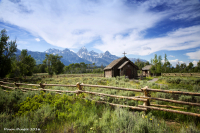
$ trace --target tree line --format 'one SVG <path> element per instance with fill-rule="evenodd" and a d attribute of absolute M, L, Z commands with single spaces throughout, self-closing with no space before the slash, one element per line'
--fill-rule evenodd
<path fill-rule="evenodd" d="M 197 61 L 197 66 L 194 66 L 194 65 L 191 61 L 187 66 L 186 63 L 180 63 L 178 62 L 175 67 L 169 62 L 167 58 L 167 54 L 165 54 L 164 59 L 162 62 L 162 57 L 160 54 L 158 57 L 156 53 L 154 56 L 154 59 L 151 59 L 151 62 L 152 66 L 150 70 L 153 74 L 168 73 L 187 73 L 196 72 L 200 72 L 200 59 L 198 63 Z"/>
<path fill-rule="evenodd" d="M 98 67 L 94 64 L 96 63 L 90 64 L 86 64 L 83 62 L 80 63 L 73 63 L 68 66 L 65 66 L 64 69 L 65 73 L 70 73 L 68 74 L 77 73 L 103 73 L 103 69 L 104 67 L 102 64 L 101 67 Z"/>

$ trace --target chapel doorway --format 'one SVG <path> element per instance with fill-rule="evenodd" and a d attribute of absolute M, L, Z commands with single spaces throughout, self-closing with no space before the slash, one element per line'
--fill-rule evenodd
<path fill-rule="evenodd" d="M 127 69 L 126 72 L 126 77 L 127 75 L 130 80 L 131 76 L 131 69 Z"/>

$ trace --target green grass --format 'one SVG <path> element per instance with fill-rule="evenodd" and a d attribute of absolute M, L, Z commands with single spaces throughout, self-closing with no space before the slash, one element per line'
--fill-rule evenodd
<path fill-rule="evenodd" d="M 143 80 L 147 80 L 148 81 L 154 79 L 156 77 L 152 77 L 151 76 L 147 77 L 143 77 Z"/>

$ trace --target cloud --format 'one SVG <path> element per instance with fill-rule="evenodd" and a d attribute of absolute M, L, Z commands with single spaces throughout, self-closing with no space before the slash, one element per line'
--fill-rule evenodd
<path fill-rule="evenodd" d="M 38 43 L 40 40 L 39 38 L 35 38 L 35 39 Z"/>
<path fill-rule="evenodd" d="M 167 36 L 162 37 L 147 39 L 135 36 L 138 34 L 132 33 L 133 34 L 128 37 L 124 38 L 114 38 L 110 37 L 104 38 L 101 40 L 105 43 L 102 45 L 97 45 L 94 47 L 103 51 L 104 49 L 105 51 L 105 47 L 112 53 L 117 54 L 115 55 L 120 55 L 122 49 L 126 51 L 129 54 L 150 55 L 149 54 L 162 50 L 183 50 L 191 48 L 195 48 L 199 46 L 200 44 L 200 37 L 199 39 L 200 31 L 200 26 L 192 26 L 190 27 L 177 29 L 176 31 L 170 32 L 166 35 Z M 126 47 L 122 47 L 124 46 L 120 45 L 124 43 L 126 43 Z M 146 47 L 150 48 L 144 50 L 145 46 Z M 120 50 L 119 48 L 120 46 Z"/>
<path fill-rule="evenodd" d="M 170 57 L 174 57 L 176 56 L 170 55 L 168 56 Z"/>
<path fill-rule="evenodd" d="M 199 13 L 195 14 L 191 13 L 193 14 L 189 13 L 187 14 L 182 14 L 172 17 L 171 20 L 185 19 L 189 20 L 190 19 L 199 17 L 200 15 Z"/>
<path fill-rule="evenodd" d="M 195 59 L 200 60 L 200 49 L 194 52 L 192 52 L 186 53 L 187 57 L 188 55 L 190 59 Z"/>
<path fill-rule="evenodd" d="M 172 64 L 172 66 L 177 67 L 175 66 L 179 63 L 180 64 L 186 63 L 182 61 L 180 61 L 177 59 L 173 60 L 169 60 L 170 64 Z"/>
<path fill-rule="evenodd" d="M 28 1 L 24 0 L 13 2 L 5 0 L 2 0 L 0 4 L 0 12 L 5 12 L 0 14 L 0 21 L 21 27 L 23 29 L 43 39 L 48 43 L 59 47 L 68 48 L 76 48 L 81 47 L 93 42 L 99 42 L 93 45 L 93 47 L 104 52 L 108 50 L 113 54 L 120 56 L 123 50 L 129 54 L 148 55 L 157 51 L 164 50 L 182 50 L 199 46 L 200 42 L 199 33 L 200 35 L 200 26 L 198 25 L 185 28 L 181 28 L 170 32 L 162 37 L 147 39 L 144 37 L 147 29 L 154 27 L 159 23 L 171 17 L 173 21 L 180 19 L 187 18 L 185 17 L 174 18 L 177 16 L 181 16 L 180 9 L 184 9 L 184 13 L 194 14 L 196 8 L 192 9 L 196 2 L 184 2 L 181 0 L 172 1 L 164 0 L 163 1 L 153 0 L 142 2 L 133 1 L 133 2 L 117 0 L 110 1 L 104 0 L 97 1 L 85 0 L 84 1 L 80 0 L 71 1 L 65 0 L 56 1 L 48 0 L 43 1 L 37 0 L 30 0 Z M 164 5 L 168 8 L 161 11 L 157 11 L 156 7 Z M 185 8 L 188 4 L 189 6 L 186 11 Z M 198 17 L 198 16 L 193 16 L 193 18 Z"/>
<path fill-rule="evenodd" d="M 173 9 L 175 13 L 173 15 L 170 19 L 173 20 L 186 20 L 188 21 L 195 18 L 200 17 L 199 10 L 200 9 L 199 6 L 200 4 L 198 0 L 193 0 L 189 1 L 179 1 L 178 5 L 180 6 L 175 6 L 177 7 Z M 177 12 L 180 11 L 182 12 Z"/>
<path fill-rule="evenodd" d="M 194 66 L 197 66 L 197 61 L 193 60 L 195 61 L 192 62 Z"/>
<path fill-rule="evenodd" d="M 151 50 L 151 48 L 146 46 L 147 47 L 143 47 L 143 50 Z"/>

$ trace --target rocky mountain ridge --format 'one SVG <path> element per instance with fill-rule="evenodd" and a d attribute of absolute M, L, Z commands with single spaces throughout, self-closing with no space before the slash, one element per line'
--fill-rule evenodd
<path fill-rule="evenodd" d="M 67 48 L 63 50 L 55 49 L 51 49 L 51 48 L 43 52 L 39 52 L 31 51 L 28 50 L 28 54 L 32 56 L 36 61 L 37 64 L 41 64 L 42 62 L 45 58 L 45 54 L 58 54 L 59 56 L 63 56 L 63 58 L 61 58 L 61 61 L 66 65 L 68 65 L 72 63 L 78 63 L 83 62 L 87 64 L 90 64 L 95 63 L 96 66 L 100 66 L 102 65 L 106 66 L 112 62 L 114 60 L 119 58 L 121 58 L 114 55 L 112 55 L 109 51 L 103 52 L 105 53 L 100 53 L 100 54 L 92 50 L 93 51 L 89 51 L 84 47 L 83 47 L 76 53 L 71 50 L 67 49 Z M 132 61 L 134 62 L 138 59 L 132 58 L 128 58 Z M 15 53 L 18 55 L 22 52 L 19 50 Z M 146 60 L 141 60 L 144 61 Z"/>

